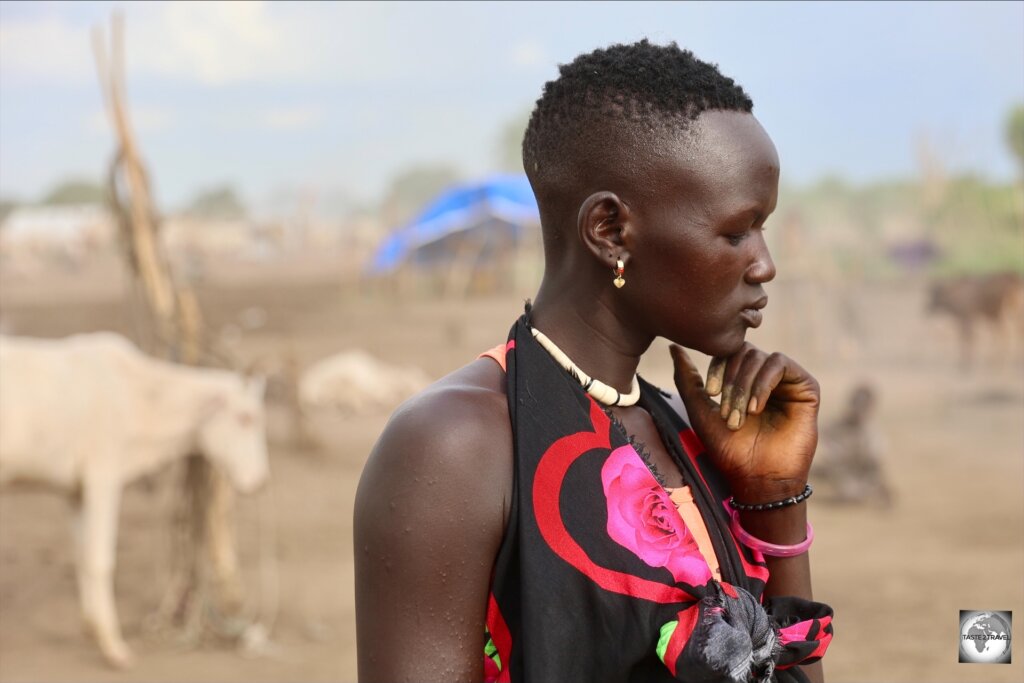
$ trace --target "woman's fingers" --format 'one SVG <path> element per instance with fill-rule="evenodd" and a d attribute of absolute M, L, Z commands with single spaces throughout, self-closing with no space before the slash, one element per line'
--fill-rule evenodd
<path fill-rule="evenodd" d="M 750 346 L 741 353 L 734 357 L 732 367 L 727 371 L 720 414 L 722 418 L 726 420 L 726 426 L 732 430 L 737 430 L 742 427 L 746 419 L 752 392 L 751 385 L 768 357 L 765 353 L 754 347 Z"/>
<path fill-rule="evenodd" d="M 735 431 L 741 429 L 749 415 L 761 415 L 773 394 L 781 402 L 817 403 L 820 392 L 817 383 L 806 371 L 783 354 L 777 353 L 768 354 L 749 343 L 745 343 L 742 348 L 730 357 L 714 357 L 708 369 L 706 388 L 702 391 L 708 397 L 720 395 L 719 403 L 714 408 L 729 429 Z"/>
<path fill-rule="evenodd" d="M 699 372 L 682 347 L 672 343 L 670 350 L 674 365 L 675 373 L 674 380 L 691 422 L 700 434 L 705 429 L 715 430 L 714 417 L 718 409 L 713 399 L 707 395 L 704 383 Z"/>
<path fill-rule="evenodd" d="M 787 359 L 783 354 L 773 353 L 767 357 L 751 383 L 748 413 L 758 415 L 762 413 L 772 393 L 785 377 L 787 366 Z"/>
<path fill-rule="evenodd" d="M 735 381 L 737 374 L 745 359 L 752 349 L 748 344 L 744 344 L 740 351 L 725 360 L 725 368 L 723 374 L 723 384 L 721 393 L 720 410 L 720 414 L 723 419 L 727 419 L 732 409 L 732 396 L 735 390 Z"/>
<path fill-rule="evenodd" d="M 709 365 L 706 386 L 706 391 L 709 396 L 717 396 L 722 390 L 725 370 L 726 368 L 727 358 L 714 357 Z"/>

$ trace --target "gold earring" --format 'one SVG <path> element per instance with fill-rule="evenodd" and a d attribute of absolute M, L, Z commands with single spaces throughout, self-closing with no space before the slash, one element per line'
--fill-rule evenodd
<path fill-rule="evenodd" d="M 623 278 L 624 266 L 624 262 L 620 257 L 617 261 L 615 270 L 613 271 L 616 276 L 613 282 L 616 288 L 622 288 L 625 283 L 625 279 Z"/>

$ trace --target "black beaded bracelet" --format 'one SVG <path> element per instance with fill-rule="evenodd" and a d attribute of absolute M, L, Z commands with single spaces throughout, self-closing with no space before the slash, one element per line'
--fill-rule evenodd
<path fill-rule="evenodd" d="M 784 500 L 757 504 L 746 504 L 737 502 L 731 495 L 728 501 L 730 507 L 735 510 L 742 511 L 761 511 L 780 508 L 791 505 L 796 505 L 810 497 L 813 493 L 813 489 L 811 485 L 807 484 L 803 492 L 797 495 Z"/>

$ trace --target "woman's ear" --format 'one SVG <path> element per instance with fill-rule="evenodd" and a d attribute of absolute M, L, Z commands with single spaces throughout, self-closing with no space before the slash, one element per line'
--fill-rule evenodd
<path fill-rule="evenodd" d="M 628 260 L 624 238 L 629 222 L 629 209 L 616 194 L 609 191 L 599 191 L 588 196 L 581 205 L 578 214 L 578 230 L 582 241 L 596 258 L 610 269 L 614 268 L 618 259 Z"/>

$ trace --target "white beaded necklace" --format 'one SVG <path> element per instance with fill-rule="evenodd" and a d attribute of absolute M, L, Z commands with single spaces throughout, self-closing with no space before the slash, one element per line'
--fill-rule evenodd
<path fill-rule="evenodd" d="M 628 407 L 636 404 L 640 397 L 640 389 L 638 380 L 636 375 L 634 375 L 630 392 L 624 396 L 614 388 L 596 379 L 589 376 L 577 367 L 567 355 L 545 335 L 536 328 L 530 328 L 534 337 L 562 367 L 580 382 L 586 392 L 598 402 L 608 406 L 615 406 Z"/>

